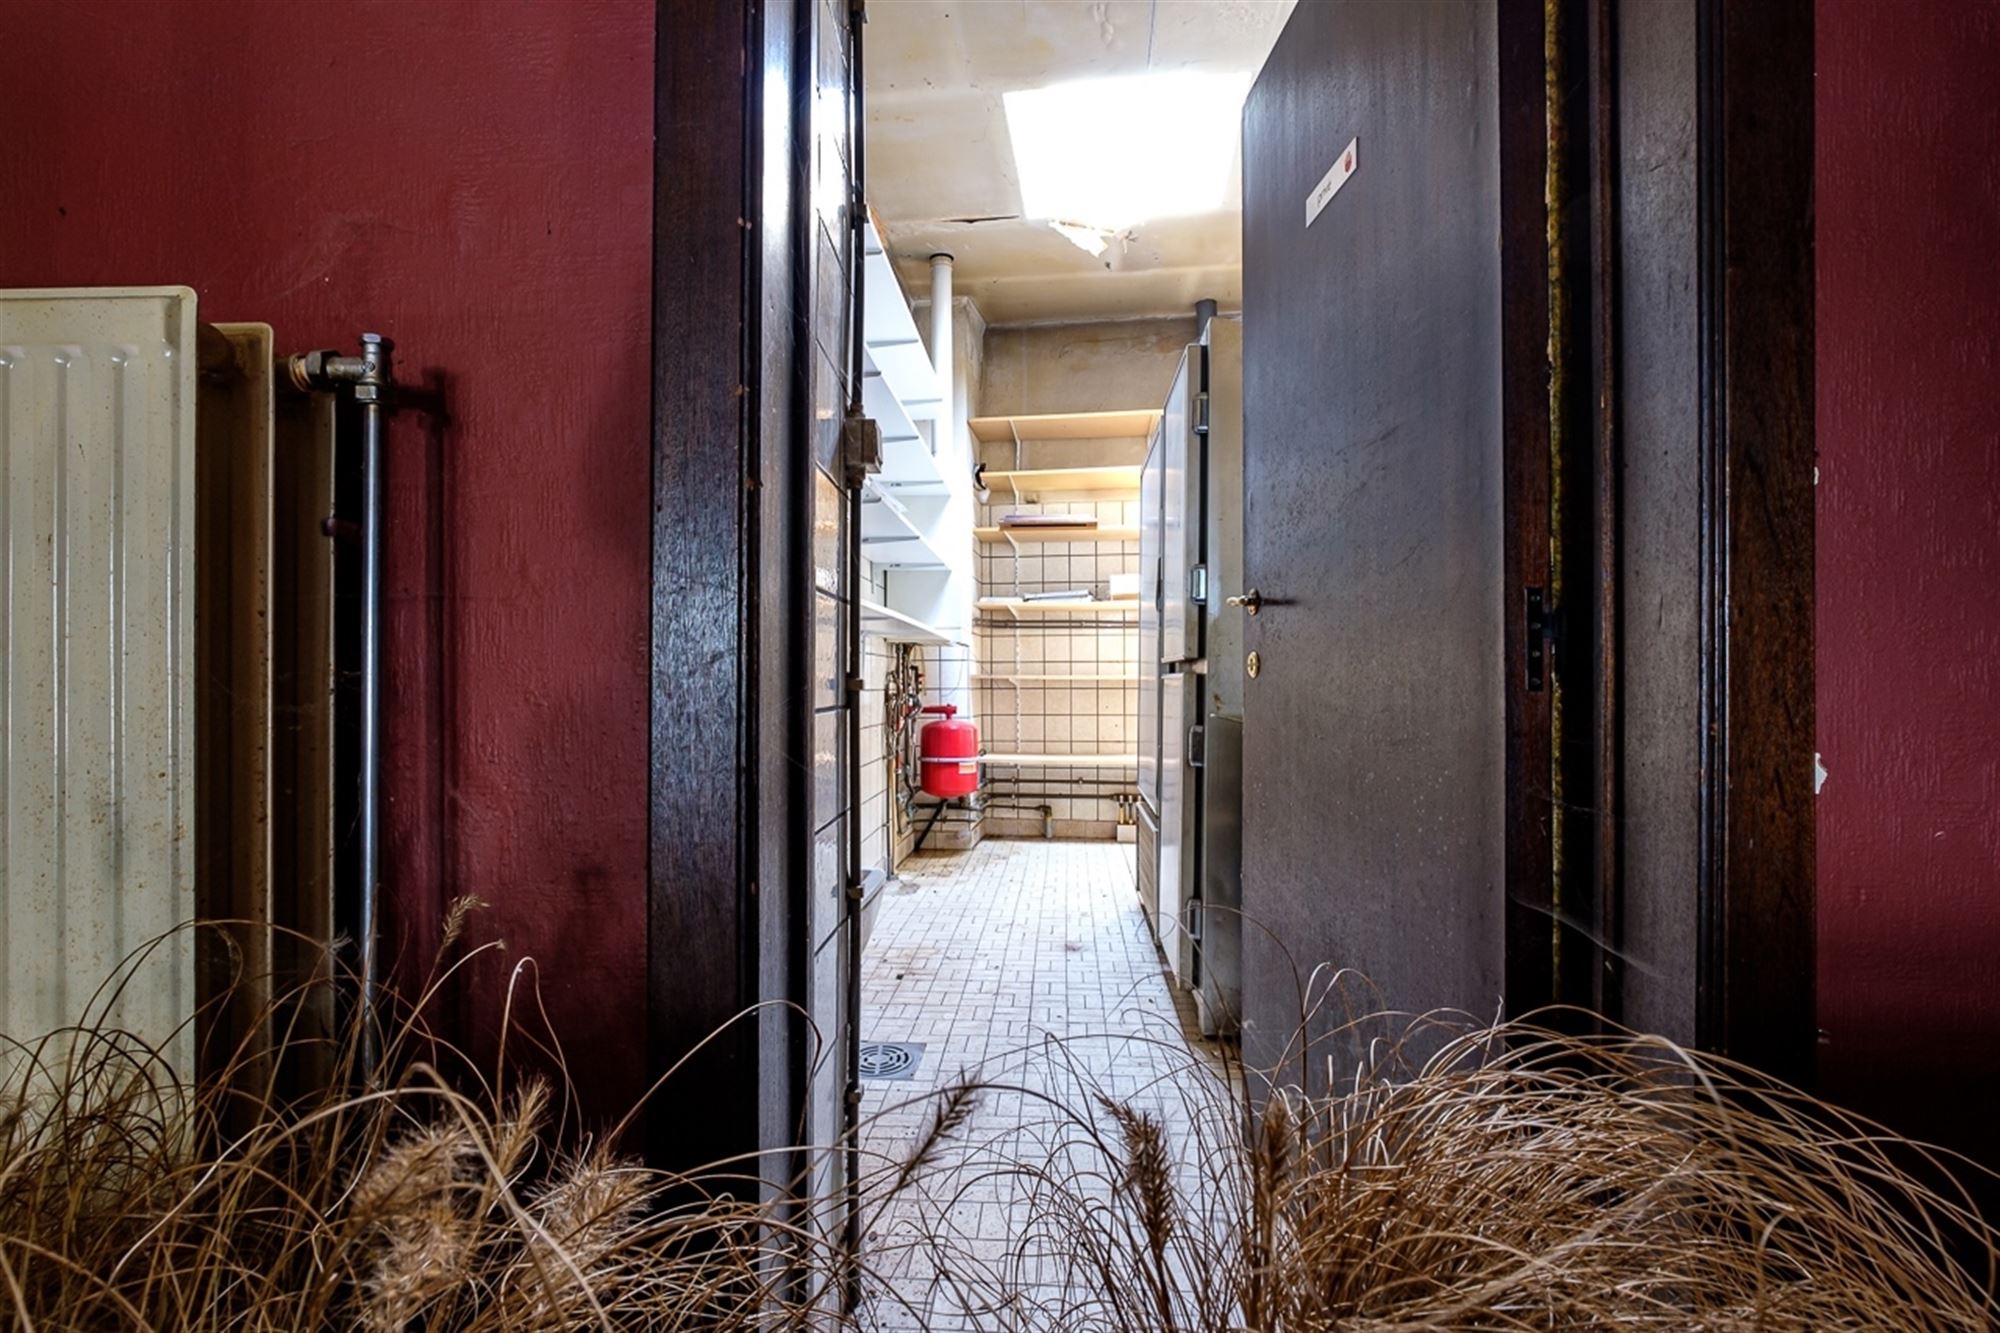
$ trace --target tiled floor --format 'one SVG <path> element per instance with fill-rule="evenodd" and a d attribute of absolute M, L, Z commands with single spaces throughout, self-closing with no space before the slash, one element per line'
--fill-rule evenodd
<path fill-rule="evenodd" d="M 883 1329 L 1054 1328 L 1048 1312 L 1074 1280 L 1031 1219 L 1046 1202 L 1048 1173 L 1059 1174 L 1074 1194 L 1079 1175 L 1109 1182 L 1119 1171 L 1100 1145 L 1120 1142 L 1100 1095 L 1156 1117 L 1184 1167 L 1202 1136 L 1190 1129 L 1226 1095 L 1212 1051 L 1183 1035 L 1189 1012 L 1174 1000 L 1139 910 L 1130 844 L 988 840 L 970 852 L 925 855 L 906 861 L 884 901 L 864 960 L 862 1040 L 924 1043 L 922 1061 L 909 1081 L 864 1081 L 865 1157 L 882 1181 L 894 1180 L 933 1121 L 941 1100 L 960 1082 L 974 1085 L 971 1114 L 912 1184 L 893 1195 L 879 1183 L 868 1221 L 867 1261 L 875 1276 L 872 1318 Z"/>

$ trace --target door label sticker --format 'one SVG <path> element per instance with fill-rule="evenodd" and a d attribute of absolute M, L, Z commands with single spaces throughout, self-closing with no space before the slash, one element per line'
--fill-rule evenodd
<path fill-rule="evenodd" d="M 1356 166 L 1358 137 L 1350 142 L 1314 188 L 1309 193 L 1306 200 L 1306 226 L 1310 227 L 1327 205 L 1353 174 Z"/>

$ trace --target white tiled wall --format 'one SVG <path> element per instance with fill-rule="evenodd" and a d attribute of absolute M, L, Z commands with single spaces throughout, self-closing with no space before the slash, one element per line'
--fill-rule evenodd
<path fill-rule="evenodd" d="M 887 685 L 898 645 L 870 635 L 863 646 L 864 692 L 862 716 L 862 864 L 865 869 L 880 868 L 891 871 L 911 852 L 917 832 L 928 819 L 932 798 L 919 796 L 922 806 L 914 820 L 905 817 L 889 758 L 896 739 L 887 731 Z M 961 717 L 977 719 L 979 701 L 974 692 L 973 667 L 976 649 L 960 646 L 915 645 L 915 654 L 924 676 L 923 704 L 955 704 Z M 952 809 L 942 815 L 926 843 L 926 849 L 963 849 L 977 844 L 979 820 L 976 812 Z M 888 600 L 883 574 L 864 569 L 876 601 Z"/>
<path fill-rule="evenodd" d="M 861 700 L 861 868 L 892 870 L 890 856 L 892 818 L 885 725 L 886 700 L 884 692 L 894 648 L 880 637 L 870 636 L 864 641 L 863 658 L 864 687 Z"/>
<path fill-rule="evenodd" d="M 1137 618 L 1108 610 L 1103 616 L 987 618 L 979 642 L 977 704 L 986 750 L 1003 753 L 1129 755 L 1135 751 Z M 1137 573 L 1137 542 L 1075 542 L 1011 546 L 1005 543 L 982 545 L 979 571 L 982 596 L 1009 597 L 1075 588 L 1106 599 L 1112 575 Z M 986 794 L 989 805 L 1050 805 L 1058 837 L 1114 837 L 1122 813 L 1114 794 L 1135 790 L 1134 768 L 1019 768 L 988 764 Z M 981 510 L 981 525 L 996 525 L 1007 512 L 1093 514 L 1101 527 L 1137 525 L 1137 497 L 1055 500 L 1041 504 L 1023 503 L 997 492 Z M 1041 834 L 1042 816 L 1029 811 L 994 809 L 988 814 L 987 833 Z M 1121 677 L 1119 680 L 1007 681 L 1004 676 Z"/>

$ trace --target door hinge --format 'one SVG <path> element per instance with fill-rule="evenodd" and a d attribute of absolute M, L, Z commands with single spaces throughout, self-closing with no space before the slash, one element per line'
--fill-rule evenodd
<path fill-rule="evenodd" d="M 1547 605 L 1545 589 L 1537 585 L 1525 589 L 1525 665 L 1526 689 L 1530 692 L 1541 692 L 1546 686 L 1549 656 L 1560 639 L 1561 627 L 1560 609 L 1552 609 Z"/>
<path fill-rule="evenodd" d="M 863 901 L 865 896 L 865 884 L 863 879 L 858 877 L 849 879 L 846 892 L 847 899 L 851 902 L 858 903 Z"/>
<path fill-rule="evenodd" d="M 1199 898 L 1188 902 L 1184 910 L 1185 921 L 1184 927 L 1190 939 L 1199 943 L 1203 936 L 1203 903 Z"/>
<path fill-rule="evenodd" d="M 857 706 L 865 687 L 865 682 L 863 677 L 857 674 L 851 674 L 844 677 L 843 682 L 844 705 L 850 707 Z"/>
<path fill-rule="evenodd" d="M 1188 597 L 1191 602 L 1204 605 L 1208 599 L 1208 581 L 1206 565 L 1196 564 L 1189 569 L 1188 580 Z"/>
<path fill-rule="evenodd" d="M 1203 767 L 1205 762 L 1205 727 L 1199 723 L 1189 728 L 1187 736 L 1187 760 L 1189 767 L 1198 769 Z"/>
<path fill-rule="evenodd" d="M 840 460 L 844 471 L 847 488 L 851 490 L 861 487 L 869 475 L 880 471 L 883 457 L 879 424 L 865 415 L 851 413 L 843 420 L 840 444 Z"/>
<path fill-rule="evenodd" d="M 1206 391 L 1202 391 L 1196 396 L 1194 429 L 1196 434 L 1204 435 L 1208 433 L 1210 424 L 1209 395 Z"/>

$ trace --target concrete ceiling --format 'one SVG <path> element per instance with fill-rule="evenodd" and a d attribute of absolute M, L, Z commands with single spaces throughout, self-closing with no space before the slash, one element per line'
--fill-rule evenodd
<path fill-rule="evenodd" d="M 1165 70 L 1255 73 L 1293 8 L 1288 0 L 870 0 L 865 38 L 869 197 L 906 286 L 914 297 L 928 289 L 928 256 L 942 250 L 956 256 L 956 290 L 973 298 L 990 324 L 1122 318 L 1186 312 L 1199 298 L 1214 297 L 1226 311 L 1241 306 L 1240 187 L 1230 189 L 1231 204 L 1219 212 L 1141 223 L 1095 258 L 1038 219 L 1024 219 L 1001 95 L 1079 79 Z"/>

